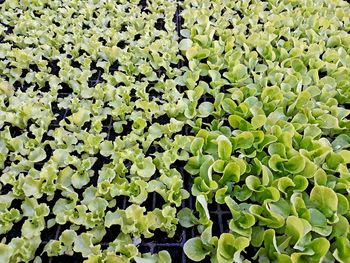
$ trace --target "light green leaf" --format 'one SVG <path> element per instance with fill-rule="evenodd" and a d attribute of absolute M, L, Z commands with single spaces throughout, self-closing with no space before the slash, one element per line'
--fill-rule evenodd
<path fill-rule="evenodd" d="M 204 144 L 204 139 L 199 137 L 196 137 L 192 142 L 190 148 L 192 154 L 195 155 L 199 154 L 201 151 Z"/>
<path fill-rule="evenodd" d="M 29 153 L 28 159 L 33 162 L 39 162 L 45 159 L 46 157 L 46 153 L 44 149 L 40 148 L 35 148 L 34 150 Z"/>
<path fill-rule="evenodd" d="M 206 256 L 210 254 L 210 250 L 209 252 L 206 248 L 204 248 L 201 240 L 199 237 L 195 237 L 188 240 L 185 244 L 183 250 L 184 248 L 184 252 L 188 258 L 196 262 L 198 262 L 204 260 Z"/>
<path fill-rule="evenodd" d="M 291 236 L 291 240 L 290 240 L 292 244 L 298 244 L 301 239 L 308 233 L 311 231 L 311 226 L 307 220 L 299 218 L 295 216 L 289 216 L 286 221 L 286 229 L 285 231 L 287 235 Z"/>
<path fill-rule="evenodd" d="M 240 166 L 237 164 L 233 162 L 229 162 L 226 166 L 224 170 L 223 175 L 220 179 L 219 182 L 222 186 L 223 185 L 227 182 L 238 182 L 240 178 L 241 174 Z"/>
<path fill-rule="evenodd" d="M 181 225 L 182 226 L 187 228 L 190 227 L 194 226 L 197 222 L 198 221 L 196 217 L 193 214 L 192 210 L 186 207 L 186 208 L 181 209 L 178 213 L 177 216 Z"/>
<path fill-rule="evenodd" d="M 336 240 L 334 244 L 335 249 L 333 253 L 333 255 L 339 262 L 343 263 L 347 263 L 349 262 L 350 254 L 350 242 L 348 238 L 344 237 L 338 237 L 340 238 L 336 238 Z"/>
<path fill-rule="evenodd" d="M 250 132 L 245 131 L 234 137 L 235 144 L 235 148 L 238 149 L 248 149 L 253 146 L 254 141 L 254 137 L 252 133 Z"/>
<path fill-rule="evenodd" d="M 6 244 L 0 243 L 0 261 L 4 263 L 10 262 L 10 259 L 13 253 L 13 248 L 10 246 Z"/>
<path fill-rule="evenodd" d="M 79 127 L 82 127 L 86 121 L 88 121 L 90 118 L 90 112 L 87 110 L 83 108 L 81 108 L 75 113 L 74 113 L 70 116 L 67 118 L 71 121 L 76 125 Z"/>
<path fill-rule="evenodd" d="M 229 160 L 231 156 L 232 150 L 232 145 L 230 141 L 226 136 L 222 135 L 220 135 L 216 140 L 218 144 L 218 154 L 220 159 L 225 160 Z"/>
<path fill-rule="evenodd" d="M 223 76 L 228 79 L 231 83 L 233 83 L 245 78 L 246 77 L 248 73 L 247 68 L 245 65 L 241 64 L 237 64 L 229 71 L 224 73 Z"/>
<path fill-rule="evenodd" d="M 103 141 L 100 145 L 100 151 L 101 155 L 106 157 L 110 156 L 113 152 L 114 147 L 112 142 L 105 140 L 107 141 Z"/>
<path fill-rule="evenodd" d="M 198 108 L 198 114 L 199 112 L 198 116 L 200 117 L 204 117 L 203 118 L 207 117 L 212 114 L 212 113 L 214 109 L 214 107 L 212 103 L 208 102 L 204 102 L 200 104 Z"/>
<path fill-rule="evenodd" d="M 222 263 L 237 262 L 241 261 L 240 258 L 240 252 L 249 245 L 249 239 L 244 237 L 241 237 L 235 238 L 232 234 L 228 233 L 224 233 L 220 235 L 220 237 L 218 243 L 217 253 L 217 257 L 218 263 Z"/>
<path fill-rule="evenodd" d="M 310 200 L 327 218 L 332 216 L 337 210 L 338 206 L 338 198 L 335 192 L 330 188 L 323 186 L 316 185 L 311 191 L 310 196 Z"/>
<path fill-rule="evenodd" d="M 92 243 L 93 236 L 90 234 L 86 233 L 82 233 L 81 235 L 75 237 L 74 240 L 74 244 L 73 248 L 75 252 L 79 252 L 82 253 L 83 257 L 87 257 L 91 255 L 98 254 L 100 251 L 100 245 L 94 246 Z"/>
<path fill-rule="evenodd" d="M 304 157 L 300 155 L 296 155 L 291 158 L 286 162 L 284 164 L 285 169 L 291 173 L 293 174 L 297 174 L 303 171 L 305 167 L 305 161 Z"/>
<path fill-rule="evenodd" d="M 153 161 L 151 157 L 146 157 L 141 164 L 138 165 L 137 168 L 135 166 L 136 173 L 140 176 L 144 178 L 149 178 L 154 174 L 156 169 L 154 163 L 153 165 Z"/>
<path fill-rule="evenodd" d="M 182 39 L 179 44 L 179 49 L 182 50 L 186 51 L 190 49 L 192 47 L 193 41 L 192 43 L 191 39 Z"/>

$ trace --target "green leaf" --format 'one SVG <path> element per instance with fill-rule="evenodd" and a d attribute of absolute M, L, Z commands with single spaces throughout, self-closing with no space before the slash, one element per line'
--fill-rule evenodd
<path fill-rule="evenodd" d="M 0 94 L 4 94 L 9 97 L 13 96 L 15 92 L 14 87 L 7 81 L 5 81 L 1 80 L 0 83 Z"/>
<path fill-rule="evenodd" d="M 349 262 L 350 254 L 350 242 L 348 238 L 344 237 L 338 237 L 340 238 L 336 238 L 336 240 L 334 244 L 335 249 L 334 250 L 333 255 L 335 259 L 342 263 L 347 263 Z"/>
<path fill-rule="evenodd" d="M 100 251 L 100 245 L 94 246 L 92 243 L 93 236 L 90 234 L 86 233 L 82 233 L 81 235 L 75 237 L 74 240 L 74 244 L 73 248 L 75 252 L 79 252 L 82 253 L 83 257 L 87 257 L 91 255 L 98 254 Z"/>
<path fill-rule="evenodd" d="M 310 136 L 311 138 L 315 138 L 322 134 L 322 130 L 315 126 L 309 126 L 305 128 L 304 132 L 304 136 Z"/>
<path fill-rule="evenodd" d="M 249 198 L 250 198 L 252 194 L 252 190 L 251 190 L 246 186 L 248 185 L 243 185 L 241 188 L 239 185 L 235 185 L 233 190 L 237 199 L 237 200 L 241 201 L 245 201 Z"/>
<path fill-rule="evenodd" d="M 303 171 L 305 167 L 305 161 L 304 157 L 300 155 L 296 155 L 291 158 L 286 162 L 284 164 L 285 169 L 289 172 L 293 174 L 297 174 Z"/>
<path fill-rule="evenodd" d="M 77 236 L 76 232 L 73 230 L 64 230 L 61 235 L 59 239 L 61 241 L 68 251 L 72 248 L 74 241 Z"/>
<path fill-rule="evenodd" d="M 239 237 L 235 238 L 232 234 L 228 233 L 224 233 L 220 235 L 220 237 L 218 243 L 217 253 L 217 257 L 218 263 L 239 262 L 240 260 L 240 252 L 249 245 L 249 239 L 244 237 Z"/>
<path fill-rule="evenodd" d="M 227 192 L 228 188 L 229 187 L 225 186 L 221 188 L 216 191 L 215 196 L 215 201 L 220 204 L 224 204 L 225 202 L 225 198 L 228 193 Z"/>
<path fill-rule="evenodd" d="M 81 173 L 79 172 L 75 172 L 71 177 L 71 182 L 74 187 L 78 189 L 80 189 L 84 186 L 89 183 L 89 173 L 88 175 L 87 171 L 85 171 Z"/>
<path fill-rule="evenodd" d="M 326 160 L 327 168 L 335 170 L 338 168 L 339 164 L 344 162 L 344 160 L 341 154 L 331 152 L 328 156 L 327 154 Z M 345 150 L 341 151 L 342 152 Z"/>
<path fill-rule="evenodd" d="M 318 118 L 319 124 L 320 122 L 320 128 L 329 129 L 334 129 L 339 128 L 338 118 L 337 120 L 337 118 L 333 116 L 328 114 L 324 114 Z"/>
<path fill-rule="evenodd" d="M 56 149 L 53 153 L 52 161 L 53 159 L 59 166 L 64 165 L 65 162 L 69 155 L 69 151 L 65 149 Z"/>
<path fill-rule="evenodd" d="M 338 193 L 336 193 L 338 201 L 338 206 L 337 211 L 339 215 L 346 215 L 344 214 L 348 213 L 349 209 L 350 208 L 348 199 L 343 195 Z"/>
<path fill-rule="evenodd" d="M 278 180 L 278 190 L 286 194 L 287 194 L 287 190 L 289 187 L 292 188 L 296 185 L 294 184 L 293 180 L 288 177 L 283 177 L 279 179 Z"/>
<path fill-rule="evenodd" d="M 207 117 L 212 114 L 212 113 L 214 109 L 214 105 L 212 103 L 208 102 L 204 102 L 200 104 L 198 108 L 198 115 L 199 117 L 203 117 L 203 118 Z"/>
<path fill-rule="evenodd" d="M 136 179 L 137 180 L 132 181 L 129 186 L 129 192 L 128 194 L 130 198 L 130 202 L 137 204 L 140 204 L 147 200 L 148 195 L 147 188 L 148 185 L 146 181 Z"/>
<path fill-rule="evenodd" d="M 190 227 L 194 226 L 197 222 L 198 220 L 193 214 L 192 210 L 186 207 L 186 208 L 181 209 L 178 213 L 177 216 L 181 225 L 182 226 L 187 228 Z"/>
<path fill-rule="evenodd" d="M 0 243 L 0 261 L 6 263 L 6 262 L 10 262 L 10 259 L 13 253 L 13 248 L 10 246 L 6 244 Z"/>
<path fill-rule="evenodd" d="M 190 148 L 192 154 L 195 155 L 199 154 L 201 152 L 204 145 L 204 139 L 199 137 L 196 137 L 192 142 Z"/>
<path fill-rule="evenodd" d="M 269 229 L 264 232 L 263 239 L 264 243 L 263 243 L 268 257 L 272 258 L 275 253 L 280 253 L 279 249 L 277 245 L 276 234 L 274 229 Z"/>
<path fill-rule="evenodd" d="M 191 39 L 182 39 L 179 44 L 179 49 L 185 51 L 189 50 L 192 46 L 193 42 L 192 43 Z"/>
<path fill-rule="evenodd" d="M 159 250 L 158 255 L 159 259 L 158 262 L 170 263 L 172 262 L 171 257 L 168 251 L 164 250 L 160 251 Z"/>
<path fill-rule="evenodd" d="M 235 102 L 231 99 L 229 98 L 225 98 L 222 102 L 222 104 L 221 105 L 224 111 L 230 114 L 234 114 L 235 112 L 235 110 L 237 106 Z"/>
<path fill-rule="evenodd" d="M 196 207 L 198 211 L 200 214 L 200 220 L 202 217 L 204 221 L 207 221 L 207 219 L 210 219 L 210 216 L 208 208 L 207 201 L 204 195 L 198 195 L 196 199 Z"/>
<path fill-rule="evenodd" d="M 232 150 L 232 145 L 230 141 L 226 136 L 222 135 L 220 135 L 216 140 L 218 144 L 218 154 L 220 159 L 225 160 L 229 160 L 231 156 Z"/>
<path fill-rule="evenodd" d="M 335 192 L 330 188 L 323 186 L 316 185 L 311 191 L 310 196 L 310 201 L 328 218 L 332 216 L 337 211 L 338 205 L 338 198 Z"/>
<path fill-rule="evenodd" d="M 253 146 L 254 141 L 254 137 L 252 133 L 246 131 L 241 133 L 235 137 L 234 136 L 235 145 L 235 149 L 248 149 Z"/>
<path fill-rule="evenodd" d="M 310 224 L 314 227 L 325 227 L 327 224 L 327 219 L 319 210 L 312 208 L 309 209 L 310 214 L 310 218 L 309 220 Z"/>
<path fill-rule="evenodd" d="M 225 161 L 223 160 L 216 160 L 212 165 L 213 172 L 214 171 L 218 173 L 223 173 L 223 172 L 225 168 Z"/>
<path fill-rule="evenodd" d="M 350 151 L 348 150 L 342 150 L 338 152 L 340 158 L 338 159 L 341 163 L 343 161 L 344 163 L 349 164 L 350 164 Z M 338 165 L 334 165 L 334 167 L 338 167 Z"/>
<path fill-rule="evenodd" d="M 315 238 L 306 246 L 308 250 L 305 250 L 305 252 L 299 252 L 301 253 L 296 252 L 291 255 L 292 262 L 321 262 L 321 260 L 326 254 L 329 251 L 330 245 L 328 240 L 324 238 Z"/>
<path fill-rule="evenodd" d="M 259 226 L 253 226 L 252 229 L 251 244 L 255 247 L 260 247 L 264 239 L 264 231 L 263 227 Z"/>
<path fill-rule="evenodd" d="M 90 112 L 87 110 L 83 108 L 80 108 L 77 112 L 72 114 L 72 115 L 68 117 L 69 120 L 79 127 L 82 127 L 85 123 L 86 122 L 90 119 Z"/>
<path fill-rule="evenodd" d="M 228 79 L 231 83 L 234 83 L 247 77 L 248 73 L 247 68 L 245 65 L 241 64 L 237 64 L 229 71 L 224 73 L 223 76 Z"/>
<path fill-rule="evenodd" d="M 334 139 L 332 143 L 332 146 L 334 150 L 339 150 L 343 149 L 350 148 L 350 136 L 346 134 L 341 134 Z"/>
<path fill-rule="evenodd" d="M 33 162 L 38 162 L 43 161 L 46 157 L 46 153 L 44 149 L 40 148 L 36 148 L 31 152 L 29 154 L 28 159 Z"/>
<path fill-rule="evenodd" d="M 316 184 L 321 185 L 326 185 L 327 181 L 327 175 L 325 171 L 323 169 L 319 168 L 314 174 L 315 182 Z"/>
<path fill-rule="evenodd" d="M 335 238 L 342 237 L 346 237 L 349 233 L 350 229 L 349 228 L 349 224 L 348 219 L 341 215 L 339 215 L 339 220 L 337 223 L 333 225 L 332 233 L 331 237 L 337 237 Z"/>
<path fill-rule="evenodd" d="M 257 129 L 262 127 L 266 123 L 267 119 L 265 115 L 258 115 L 253 117 L 252 118 L 251 123 L 254 129 Z"/>
<path fill-rule="evenodd" d="M 303 73 L 303 74 L 307 72 L 307 69 L 304 64 L 300 59 L 294 59 L 291 64 L 293 69 L 297 72 Z"/>
<path fill-rule="evenodd" d="M 280 143 L 273 143 L 268 146 L 268 153 L 271 155 L 276 154 L 282 157 L 282 158 L 286 158 L 286 150 L 284 144 Z"/>
<path fill-rule="evenodd" d="M 202 162 L 202 158 L 199 156 L 193 156 L 189 158 L 187 163 L 184 168 L 185 168 L 185 171 L 192 175 L 195 175 L 199 173 Z"/>
<path fill-rule="evenodd" d="M 312 230 L 311 226 L 307 220 L 299 218 L 295 216 L 289 216 L 286 221 L 286 228 L 285 232 L 288 236 L 292 236 L 290 242 L 293 244 L 298 244 L 301 239 L 308 233 Z"/>
<path fill-rule="evenodd" d="M 110 141 L 103 141 L 100 145 L 100 151 L 101 155 L 106 157 L 110 156 L 113 152 L 114 147 L 112 142 Z"/>
<path fill-rule="evenodd" d="M 229 162 L 226 166 L 224 170 L 223 175 L 220 179 L 219 182 L 222 186 L 223 185 L 227 182 L 238 182 L 242 173 L 241 172 L 240 166 L 236 163 L 232 162 Z"/>
<path fill-rule="evenodd" d="M 275 171 L 277 172 L 279 171 L 283 171 L 284 169 L 284 162 L 287 160 L 276 154 L 273 154 L 269 160 L 268 163 L 270 168 Z M 291 163 L 294 164 L 294 162 Z M 291 166 L 292 168 L 294 167 L 292 166 Z M 298 169 L 297 167 L 296 169 Z"/>
<path fill-rule="evenodd" d="M 209 252 L 205 247 L 204 248 L 201 240 L 199 237 L 195 237 L 188 240 L 185 244 L 183 250 L 184 248 L 184 252 L 188 258 L 196 262 L 198 262 L 204 260 L 206 256 L 210 254 L 210 250 Z"/>
<path fill-rule="evenodd" d="M 237 129 L 244 131 L 246 131 L 252 129 L 253 127 L 252 125 L 241 117 L 237 115 L 230 115 L 228 119 L 229 123 L 230 124 L 232 128 Z"/>
<path fill-rule="evenodd" d="M 255 176 L 250 175 L 250 176 L 247 177 L 245 181 L 247 186 L 250 190 L 260 192 L 258 191 L 263 191 L 264 187 L 263 187 L 259 178 Z"/>
<path fill-rule="evenodd" d="M 121 221 L 121 216 L 119 212 L 118 211 L 114 212 L 109 211 L 106 213 L 105 220 L 105 226 L 108 227 L 113 226 L 111 225 L 119 224 Z"/>
<path fill-rule="evenodd" d="M 41 190 L 42 182 L 38 180 L 33 179 L 31 176 L 28 176 L 23 179 L 23 184 L 22 188 L 25 195 L 26 196 L 28 197 L 33 196 L 36 198 L 40 198 L 42 194 L 41 195 Z"/>
<path fill-rule="evenodd" d="M 212 226 L 213 224 L 211 220 L 206 227 L 205 225 L 205 227 L 203 231 L 200 236 L 202 242 L 205 247 L 209 250 L 210 250 L 215 247 L 215 246 L 217 243 L 217 237 L 214 236 L 213 238 L 212 233 Z"/>
<path fill-rule="evenodd" d="M 136 173 L 140 176 L 144 178 L 148 178 L 152 177 L 152 176 L 155 172 L 156 171 L 155 166 L 151 157 L 146 157 L 143 161 L 143 162 L 138 165 L 137 168 L 135 166 Z"/>

